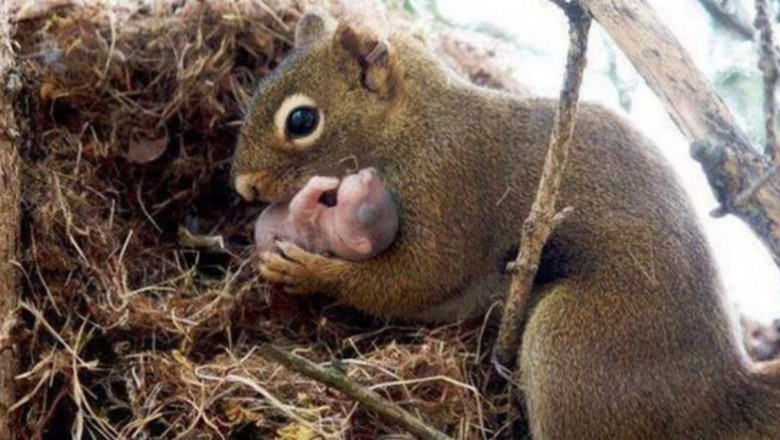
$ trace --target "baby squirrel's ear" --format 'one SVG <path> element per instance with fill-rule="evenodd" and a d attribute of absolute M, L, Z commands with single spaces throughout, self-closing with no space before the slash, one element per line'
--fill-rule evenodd
<path fill-rule="evenodd" d="M 295 30 L 295 46 L 297 47 L 306 45 L 318 41 L 323 38 L 328 34 L 328 19 L 325 12 L 316 9 L 305 13 L 301 18 L 298 23 Z"/>
<path fill-rule="evenodd" d="M 362 70 L 362 81 L 364 86 L 371 91 L 377 93 L 385 99 L 392 95 L 394 87 L 394 72 L 395 52 L 388 42 L 371 31 L 359 30 L 348 24 L 341 24 L 337 29 L 335 37 L 338 45 L 357 60 Z"/>

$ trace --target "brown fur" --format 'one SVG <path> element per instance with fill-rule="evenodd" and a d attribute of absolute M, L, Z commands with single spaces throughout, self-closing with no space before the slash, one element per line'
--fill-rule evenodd
<path fill-rule="evenodd" d="M 400 204 L 400 232 L 390 249 L 373 260 L 357 263 L 315 256 L 287 243 L 263 255 L 262 275 L 294 292 L 323 291 L 374 315 L 411 319 L 450 320 L 483 310 L 486 303 L 507 291 L 508 278 L 499 271 L 510 255 L 536 189 L 556 106 L 552 100 L 522 98 L 475 87 L 453 76 L 414 40 L 400 35 L 390 37 L 385 55 L 375 64 L 363 58 L 372 46 L 372 34 L 342 28 L 306 42 L 263 84 L 244 126 L 233 166 L 240 193 L 273 201 L 286 200 L 314 174 L 343 174 L 346 168 L 376 166 Z M 576 212 L 550 237 L 537 278 L 537 296 L 523 338 L 519 378 L 525 389 L 533 437 L 542 439 L 723 438 L 780 438 L 780 396 L 775 372 L 750 369 L 737 351 L 721 301 L 718 277 L 690 204 L 667 163 L 652 145 L 619 118 L 598 106 L 583 104 L 580 108 L 559 204 L 575 206 Z M 325 114 L 325 132 L 315 145 L 302 151 L 291 148 L 273 130 L 273 114 L 285 97 L 298 91 L 313 97 Z"/>

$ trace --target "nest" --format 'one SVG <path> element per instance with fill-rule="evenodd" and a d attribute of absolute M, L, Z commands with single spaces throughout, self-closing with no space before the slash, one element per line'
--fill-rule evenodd
<path fill-rule="evenodd" d="M 32 2 L 15 7 L 14 37 L 25 84 L 20 116 L 30 134 L 21 150 L 24 208 L 21 269 L 23 273 L 22 324 L 17 331 L 21 349 L 15 408 L 19 438 L 61 438 L 66 431 L 79 438 L 375 438 L 404 432 L 342 395 L 265 359 L 256 347 L 267 340 L 321 363 L 341 358 L 339 366 L 352 379 L 383 394 L 436 427 L 458 438 L 491 438 L 499 428 L 485 393 L 491 381 L 483 322 L 421 328 L 388 326 L 317 298 L 294 299 L 274 292 L 259 280 L 252 261 L 251 226 L 262 207 L 239 202 L 229 183 L 230 161 L 242 115 L 256 82 L 275 67 L 291 47 L 292 32 L 303 6 L 293 0 L 264 1 L 208 0 L 151 2 L 132 6 Z M 460 70 L 477 81 L 496 87 L 510 87 L 507 72 L 489 65 L 492 54 L 445 34 L 430 38 Z M 413 26 L 400 7 L 390 6 L 396 26 Z"/>

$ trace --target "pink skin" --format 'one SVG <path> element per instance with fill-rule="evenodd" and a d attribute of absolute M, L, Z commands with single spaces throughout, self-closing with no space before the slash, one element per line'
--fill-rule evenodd
<path fill-rule="evenodd" d="M 289 203 L 278 203 L 268 206 L 260 215 L 255 225 L 255 243 L 261 251 L 270 250 L 277 240 L 290 241 L 312 253 L 321 254 L 329 253 L 345 260 L 362 261 L 372 258 L 390 246 L 398 231 L 398 212 L 392 197 L 373 168 L 368 168 L 347 176 L 340 183 L 338 178 L 317 176 L 311 178 Z M 320 202 L 322 194 L 337 188 L 336 206 L 328 206 Z"/>

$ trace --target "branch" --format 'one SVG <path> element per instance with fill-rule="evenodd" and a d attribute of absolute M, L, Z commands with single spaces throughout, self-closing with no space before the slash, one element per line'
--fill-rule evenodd
<path fill-rule="evenodd" d="M 580 0 L 581 3 L 610 35 L 662 102 L 672 119 L 690 143 L 692 155 L 701 164 L 716 198 L 721 205 L 720 212 L 734 214 L 748 224 L 770 250 L 776 263 L 780 265 L 780 186 L 772 185 L 772 163 L 753 148 L 722 101 L 709 86 L 703 75 L 695 66 L 687 53 L 644 0 Z M 768 176 L 767 182 L 756 188 L 755 184 Z"/>
<path fill-rule="evenodd" d="M 14 55 L 12 51 L 8 17 L 4 10 L 8 6 L 0 2 L 0 242 L 0 439 L 13 439 L 15 430 L 9 410 L 15 402 L 15 393 L 14 378 L 17 368 L 15 346 L 12 333 L 16 323 L 17 313 L 17 302 L 18 272 L 13 262 L 18 260 L 17 254 L 20 214 L 20 195 L 18 146 L 19 132 L 16 124 L 14 108 L 15 96 L 21 87 L 21 80 L 14 71 Z"/>
<path fill-rule="evenodd" d="M 755 26 L 759 33 L 759 59 L 758 68 L 763 73 L 764 93 L 765 139 L 764 155 L 773 159 L 775 163 L 780 163 L 780 157 L 777 149 L 776 124 L 776 98 L 775 91 L 778 80 L 778 67 L 774 47 L 769 7 L 766 0 L 755 0 L 756 11 Z"/>
<path fill-rule="evenodd" d="M 510 366 L 517 355 L 526 311 L 531 294 L 533 281 L 537 271 L 542 249 L 550 234 L 554 228 L 571 209 L 566 209 L 556 215 L 555 204 L 565 166 L 569 148 L 569 143 L 574 129 L 579 92 L 585 66 L 588 36 L 591 19 L 575 2 L 561 5 L 569 16 L 570 26 L 569 34 L 570 42 L 565 77 L 551 135 L 549 147 L 536 196 L 530 214 L 524 222 L 520 240 L 520 249 L 517 259 L 509 265 L 513 275 L 509 294 L 506 300 L 499 333 L 494 352 L 495 360 L 504 366 Z"/>
<path fill-rule="evenodd" d="M 267 358 L 276 362 L 288 369 L 308 377 L 340 391 L 357 402 L 379 414 L 389 421 L 401 426 L 419 438 L 425 440 L 453 440 L 439 431 L 429 426 L 393 402 L 387 400 L 375 392 L 365 388 L 351 380 L 338 370 L 321 367 L 302 357 L 286 351 L 266 342 L 261 347 L 260 353 Z"/>
<path fill-rule="evenodd" d="M 725 28 L 732 31 L 744 39 L 752 41 L 755 37 L 755 32 L 749 21 L 742 17 L 738 6 L 735 7 L 736 11 L 729 11 L 725 4 L 727 0 L 699 0 L 699 2 L 715 21 L 720 24 Z M 775 51 L 780 50 L 775 45 Z M 775 67 L 780 69 L 780 66 Z"/>
<path fill-rule="evenodd" d="M 724 5 L 715 0 L 699 0 L 699 2 L 710 15 L 715 20 L 726 28 L 735 32 L 745 39 L 752 40 L 754 36 L 754 31 L 749 22 L 743 19 L 738 13 L 729 11 L 725 7 Z"/>

